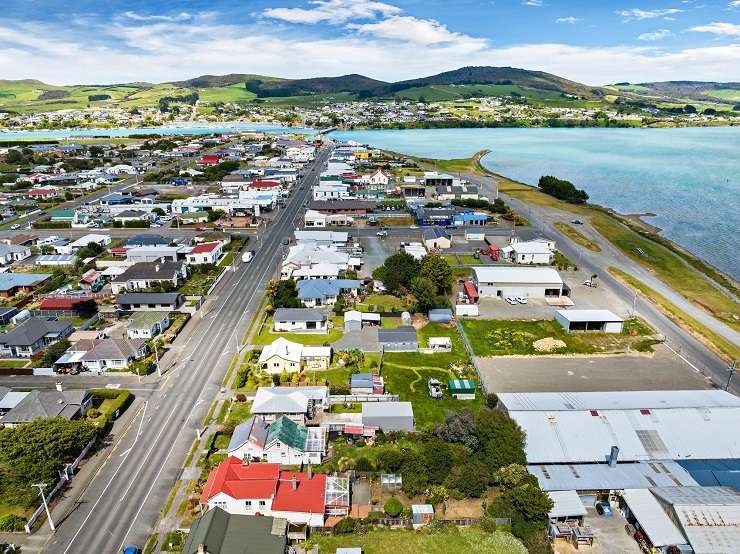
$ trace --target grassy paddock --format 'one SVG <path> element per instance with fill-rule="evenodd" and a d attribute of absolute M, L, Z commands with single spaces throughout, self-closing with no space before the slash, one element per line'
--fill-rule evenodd
<path fill-rule="evenodd" d="M 637 279 L 617 268 L 612 267 L 608 269 L 613 275 L 633 289 L 638 291 L 657 304 L 663 313 L 689 330 L 710 346 L 722 357 L 728 361 L 740 358 L 740 347 L 716 333 L 686 313 L 664 297 Z"/>
<path fill-rule="evenodd" d="M 582 233 L 569 224 L 561 222 L 556 222 L 554 226 L 577 244 L 595 252 L 599 252 L 603 249 L 598 244 L 587 237 Z"/>

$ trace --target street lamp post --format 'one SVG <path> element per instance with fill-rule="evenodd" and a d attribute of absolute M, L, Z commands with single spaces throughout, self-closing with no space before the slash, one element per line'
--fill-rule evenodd
<path fill-rule="evenodd" d="M 737 360 L 736 360 L 734 361 L 733 361 L 732 365 L 728 366 L 728 371 L 729 373 L 725 388 L 723 390 L 728 391 L 730 385 L 734 374 L 736 370 L 737 366 Z"/>
<path fill-rule="evenodd" d="M 31 486 L 38 488 L 41 496 L 44 507 L 46 512 L 50 527 L 51 531 L 55 531 L 55 527 L 44 493 L 44 488 L 48 485 L 45 483 L 36 483 Z"/>
<path fill-rule="evenodd" d="M 161 370 L 158 355 L 157 341 L 156 338 L 153 342 L 155 354 L 156 366 L 158 375 L 161 379 Z"/>

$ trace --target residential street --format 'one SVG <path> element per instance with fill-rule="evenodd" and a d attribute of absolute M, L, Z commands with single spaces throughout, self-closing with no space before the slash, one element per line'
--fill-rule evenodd
<path fill-rule="evenodd" d="M 331 151 L 325 147 L 302 179 L 306 186 L 297 191 L 252 248 L 258 251 L 253 262 L 238 265 L 235 273 L 227 274 L 214 292 L 214 299 L 205 304 L 203 317 L 195 315 L 174 348 L 162 359 L 162 367 L 174 366 L 164 377 L 160 388 L 150 393 L 138 393 L 141 402 L 132 424 L 117 436 L 112 450 L 89 487 L 82 493 L 71 513 L 54 513 L 54 517 L 63 522 L 49 538 L 46 524 L 24 547 L 24 552 L 43 551 L 57 553 L 114 553 L 129 545 L 143 546 L 153 530 L 171 486 L 178 477 L 184 460 L 209 408 L 219 392 L 225 374 L 241 339 L 259 303 L 266 283 L 275 273 L 278 259 L 274 254 L 280 250 L 282 239 L 295 227 L 295 219 L 310 191 L 310 186 Z"/>

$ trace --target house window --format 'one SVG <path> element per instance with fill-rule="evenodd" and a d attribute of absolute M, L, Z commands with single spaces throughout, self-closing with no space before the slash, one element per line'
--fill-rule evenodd
<path fill-rule="evenodd" d="M 214 502 L 214 506 L 217 508 L 220 508 L 225 510 L 226 508 L 227 503 L 225 502 Z"/>
<path fill-rule="evenodd" d="M 250 500 L 246 500 L 245 503 L 245 507 L 248 509 L 252 509 L 252 501 Z"/>
<path fill-rule="evenodd" d="M 266 505 L 266 501 L 262 500 L 259 501 L 259 506 L 260 508 L 264 508 Z"/>

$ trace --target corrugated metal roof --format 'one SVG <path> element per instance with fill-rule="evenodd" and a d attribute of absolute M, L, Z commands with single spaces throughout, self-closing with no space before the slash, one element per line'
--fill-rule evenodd
<path fill-rule="evenodd" d="M 562 278 L 555 269 L 544 267 L 473 267 L 477 280 L 485 283 L 492 282 L 496 283 L 547 284 L 563 284 Z"/>
<path fill-rule="evenodd" d="M 647 489 L 628 489 L 623 492 L 623 497 L 629 508 L 650 540 L 653 545 L 658 547 L 687 544 L 687 540 L 661 507 L 653 494 Z"/>
<path fill-rule="evenodd" d="M 413 417 L 412 402 L 362 402 L 362 410 L 363 422 L 365 417 Z"/>
<path fill-rule="evenodd" d="M 594 321 L 617 322 L 621 322 L 625 320 L 609 310 L 601 309 L 574 309 L 572 310 L 557 310 L 557 314 L 571 322 L 589 322 Z"/>
<path fill-rule="evenodd" d="M 585 506 L 575 490 L 569 490 L 565 491 L 552 491 L 547 494 L 555 504 L 548 514 L 549 518 L 571 517 L 584 516 L 587 512 Z"/>

